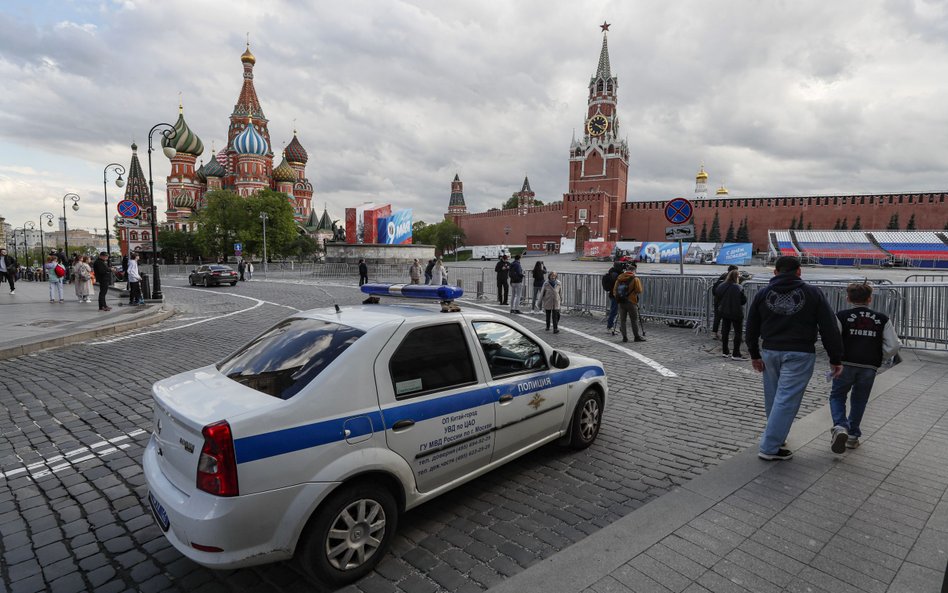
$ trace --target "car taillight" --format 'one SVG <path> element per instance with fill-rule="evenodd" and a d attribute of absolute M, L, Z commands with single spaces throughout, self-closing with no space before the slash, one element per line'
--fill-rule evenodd
<path fill-rule="evenodd" d="M 202 433 L 205 439 L 198 462 L 196 485 L 198 489 L 219 496 L 238 496 L 237 466 L 235 458 L 234 445 L 230 425 L 225 421 L 220 421 L 203 427 Z"/>
<path fill-rule="evenodd" d="M 218 276 L 222 274 L 219 272 L 212 272 L 212 275 Z"/>

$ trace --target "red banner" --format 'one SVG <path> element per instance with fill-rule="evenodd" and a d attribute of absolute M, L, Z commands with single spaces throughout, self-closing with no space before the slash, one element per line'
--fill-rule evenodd
<path fill-rule="evenodd" d="M 584 257 L 611 258 L 616 249 L 616 242 L 612 241 L 596 242 L 587 241 L 584 245 Z"/>

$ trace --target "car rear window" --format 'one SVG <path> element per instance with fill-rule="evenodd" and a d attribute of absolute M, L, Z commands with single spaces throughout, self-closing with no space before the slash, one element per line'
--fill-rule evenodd
<path fill-rule="evenodd" d="M 288 318 L 245 345 L 235 353 L 217 365 L 218 370 L 229 378 L 263 393 L 286 400 L 295 395 L 361 336 L 364 332 L 345 325 L 313 319 Z"/>

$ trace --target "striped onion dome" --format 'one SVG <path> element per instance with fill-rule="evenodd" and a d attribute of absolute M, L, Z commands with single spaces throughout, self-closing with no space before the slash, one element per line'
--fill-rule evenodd
<path fill-rule="evenodd" d="M 195 172 L 195 176 L 201 183 L 205 183 L 206 181 L 205 164 L 204 166 L 203 161 L 201 165 Z"/>
<path fill-rule="evenodd" d="M 308 159 L 308 154 L 299 141 L 296 134 L 296 130 L 294 130 L 294 135 L 292 140 L 286 148 L 284 154 L 289 162 L 299 164 L 305 165 Z"/>
<path fill-rule="evenodd" d="M 226 171 L 215 154 L 212 153 L 212 157 L 207 164 L 203 165 L 202 167 L 205 178 L 212 177 L 223 177 L 226 175 Z"/>
<path fill-rule="evenodd" d="M 181 190 L 172 198 L 172 203 L 175 208 L 186 208 L 190 209 L 194 207 L 195 201 L 191 193 L 185 190 Z"/>
<path fill-rule="evenodd" d="M 204 148 L 203 143 L 197 135 L 191 131 L 184 119 L 183 112 L 183 107 L 179 105 L 179 117 L 174 127 L 175 136 L 170 139 L 163 137 L 162 142 L 162 146 L 172 146 L 177 152 L 196 156 L 202 155 Z"/>
<path fill-rule="evenodd" d="M 284 182 L 292 182 L 296 181 L 297 177 L 296 171 L 291 167 L 287 161 L 285 152 L 281 164 L 274 169 L 273 168 L 272 176 L 274 180 Z"/>
<path fill-rule="evenodd" d="M 233 149 L 239 154 L 245 154 L 266 155 L 269 151 L 269 147 L 266 141 L 249 120 L 246 128 L 238 135 L 233 139 Z"/>

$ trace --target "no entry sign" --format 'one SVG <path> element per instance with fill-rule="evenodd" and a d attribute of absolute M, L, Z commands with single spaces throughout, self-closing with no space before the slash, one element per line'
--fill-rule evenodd
<path fill-rule="evenodd" d="M 126 218 L 135 218 L 140 214 L 141 210 L 137 203 L 131 200 L 121 200 L 117 206 L 117 210 L 120 215 Z"/>
<path fill-rule="evenodd" d="M 690 201 L 684 198 L 679 197 L 673 199 L 666 203 L 664 210 L 665 217 L 668 222 L 675 225 L 681 225 L 686 223 L 693 217 L 693 207 Z"/>

